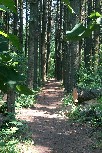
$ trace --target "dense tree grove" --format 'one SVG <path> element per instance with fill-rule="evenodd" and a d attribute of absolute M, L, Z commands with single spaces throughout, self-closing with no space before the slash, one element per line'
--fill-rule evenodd
<path fill-rule="evenodd" d="M 78 138 L 78 143 L 81 142 L 82 137 L 77 137 L 77 133 L 79 136 L 80 129 L 82 129 L 87 137 L 83 139 L 85 145 L 89 150 L 100 149 L 102 150 L 102 0 L 0 0 L 0 152 L 5 153 L 11 153 L 26 152 L 18 149 L 20 145 L 25 149 L 25 145 L 28 149 L 28 143 L 31 143 L 35 148 L 36 142 L 33 143 L 32 138 L 33 140 L 38 139 L 39 148 L 43 144 L 40 136 L 44 139 L 47 134 L 50 139 L 44 146 L 46 150 L 46 146 L 50 151 L 56 151 L 57 145 L 61 144 L 65 140 L 58 142 L 63 138 L 70 140 L 71 137 L 76 136 L 76 140 L 71 142 L 67 147 L 71 146 L 71 152 L 73 152 L 73 144 Z M 69 129 L 62 123 L 66 124 L 65 116 L 68 117 L 68 121 L 72 124 L 68 124 Z M 50 141 L 53 141 L 54 149 L 48 148 Z M 62 107 L 60 112 L 58 112 L 58 108 L 60 101 L 61 98 Z M 70 153 L 69 148 L 66 150 L 65 144 L 62 144 L 62 148 Z M 59 85 L 57 88 L 58 81 L 61 81 L 61 91 Z M 60 130 L 59 125 L 61 125 L 62 133 L 58 133 Z M 19 119 L 27 119 L 27 123 Z M 35 106 L 35 102 L 38 102 L 39 107 Z M 36 136 L 32 133 L 30 138 L 30 132 L 35 132 Z M 22 117 L 19 118 L 18 112 L 20 112 Z M 79 150 L 83 147 L 83 143 L 81 147 L 77 146 Z M 33 127 L 33 122 L 38 125 Z M 29 126 L 32 131 L 27 131 Z M 39 91 L 41 91 L 41 96 L 38 95 Z M 47 130 L 51 135 L 45 133 Z M 54 114 L 57 111 L 60 115 Z M 60 118 L 61 113 L 64 117 Z M 40 116 L 34 116 L 35 113 Z M 37 128 L 38 129 L 34 131 L 33 128 Z M 89 140 L 92 146 L 88 144 Z M 57 141 L 54 142 L 55 136 Z M 86 151 L 84 147 L 82 151 Z M 44 90 L 40 87 L 45 87 Z M 57 137 L 62 136 L 57 140 Z M 50 105 L 47 107 L 44 105 Z M 82 125 L 78 123 L 84 123 Z M 73 129 L 75 133 L 72 133 Z M 80 134 L 82 136 L 82 130 Z M 37 133 L 43 133 L 40 135 Z M 94 140 L 96 144 L 94 146 Z M 28 112 L 28 107 L 30 108 Z M 85 132 L 85 127 L 87 132 Z M 71 118 L 72 123 L 70 122 Z"/>
<path fill-rule="evenodd" d="M 91 1 L 86 0 L 82 1 L 78 0 L 68 0 L 70 1 L 62 0 L 13 0 L 6 2 L 1 0 L 0 11 L 0 27 L 1 31 L 0 40 L 1 47 L 0 48 L 0 59 L 1 66 L 7 62 L 9 66 L 4 70 L 3 66 L 3 72 L 7 69 L 11 70 L 11 66 L 14 73 L 20 74 L 20 79 L 17 80 L 17 76 L 18 75 L 12 73 L 13 78 L 8 74 L 8 79 L 4 80 L 2 72 L 0 72 L 0 76 L 2 76 L 0 90 L 7 94 L 8 106 L 8 111 L 12 111 L 11 108 L 12 103 L 14 103 L 15 99 L 15 94 L 18 89 L 21 93 L 23 92 L 20 85 L 27 85 L 31 89 L 35 90 L 39 87 L 44 83 L 48 77 L 54 77 L 58 80 L 63 80 L 63 84 L 65 89 L 68 93 L 72 92 L 72 89 L 77 86 L 87 86 L 88 82 L 90 87 L 94 87 L 95 79 L 99 87 L 101 86 L 102 80 L 102 28 L 102 15 L 101 17 L 102 9 L 102 0 L 89 0 Z M 3 32 L 4 32 L 10 35 L 9 40 L 5 38 Z M 29 90 L 27 88 L 21 87 L 25 90 Z M 18 39 L 14 37 L 17 35 Z M 15 75 L 16 75 L 16 79 L 14 79 Z M 16 42 L 13 44 L 14 40 Z M 7 83 L 11 81 L 12 83 Z"/>

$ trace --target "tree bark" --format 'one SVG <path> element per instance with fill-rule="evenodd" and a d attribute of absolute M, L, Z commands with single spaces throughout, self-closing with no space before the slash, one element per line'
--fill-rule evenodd
<path fill-rule="evenodd" d="M 14 115 L 15 111 L 15 93 L 13 89 L 9 89 L 9 91 L 7 93 L 7 112 L 9 113 L 13 113 Z"/>
<path fill-rule="evenodd" d="M 34 28 L 35 22 L 34 24 L 35 20 L 34 22 L 35 18 L 35 9 L 34 11 L 35 5 L 34 7 L 35 3 L 33 0 L 31 0 L 30 3 L 30 14 L 29 29 L 29 43 L 28 58 L 28 68 L 27 83 L 29 88 L 32 89 L 33 89 L 34 74 L 34 38 L 35 32 Z"/>
<path fill-rule="evenodd" d="M 84 103 L 82 102 L 88 101 L 92 99 L 98 98 L 98 97 L 102 96 L 102 89 L 80 89 L 74 88 L 73 91 L 72 95 L 73 93 L 73 100 L 76 105 L 79 104 Z"/>
<path fill-rule="evenodd" d="M 42 82 L 45 82 L 46 80 L 46 61 L 47 47 L 47 0 L 43 0 L 42 15 L 42 26 L 41 41 L 41 74 Z"/>

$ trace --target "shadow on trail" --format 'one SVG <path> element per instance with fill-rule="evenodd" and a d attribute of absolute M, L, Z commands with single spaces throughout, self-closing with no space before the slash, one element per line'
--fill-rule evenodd
<path fill-rule="evenodd" d="M 36 145 L 42 150 L 39 150 L 39 153 L 93 153 L 93 151 L 91 151 L 90 144 L 90 140 L 88 137 L 88 132 L 86 129 L 86 127 L 80 126 L 76 124 L 77 125 L 70 124 L 66 121 L 61 119 L 54 118 L 50 118 L 44 117 L 39 116 L 34 119 L 34 122 L 29 123 L 30 128 L 31 126 L 32 134 L 33 132 L 32 138 L 34 141 L 35 145 Z M 43 146 L 45 150 L 43 152 Z M 81 137 L 78 136 L 80 135 Z"/>
<path fill-rule="evenodd" d="M 36 147 L 38 151 L 38 153 L 101 153 L 100 150 L 94 149 L 92 148 L 93 142 L 89 136 L 90 128 L 85 125 L 81 125 L 77 123 L 70 123 L 69 121 L 59 114 L 60 107 L 61 103 L 61 99 L 63 98 L 63 89 L 61 89 L 60 83 L 55 81 L 56 80 L 49 80 L 51 81 L 47 82 L 39 95 L 37 99 L 37 103 L 34 108 L 25 111 L 23 115 L 26 119 L 26 116 L 30 119 L 27 121 L 29 126 L 32 133 L 32 138 Z"/>

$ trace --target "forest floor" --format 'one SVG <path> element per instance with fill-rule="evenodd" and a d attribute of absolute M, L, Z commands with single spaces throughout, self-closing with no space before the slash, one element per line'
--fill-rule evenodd
<path fill-rule="evenodd" d="M 19 110 L 18 118 L 22 120 L 26 120 L 27 123 L 31 133 L 32 133 L 31 137 L 34 143 L 28 147 L 28 151 L 27 152 L 25 145 L 24 147 L 22 143 L 22 149 L 21 153 L 102 153 L 102 152 L 99 148 L 95 148 L 96 138 L 95 140 L 92 136 L 91 138 L 90 135 L 92 131 L 92 127 L 86 124 L 75 123 L 70 122 L 65 116 L 61 114 L 62 108 L 62 101 L 61 101 L 64 95 L 64 91 L 62 87 L 61 88 L 61 83 L 56 81 L 57 80 L 52 79 L 52 80 L 47 81 L 45 85 L 37 97 L 37 102 L 34 106 L 34 107 L 27 109 L 23 109 Z"/>

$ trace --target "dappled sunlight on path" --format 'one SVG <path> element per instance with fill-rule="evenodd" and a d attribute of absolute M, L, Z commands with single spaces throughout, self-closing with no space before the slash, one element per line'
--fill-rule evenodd
<path fill-rule="evenodd" d="M 25 109 L 21 109 L 18 116 L 19 118 L 27 121 L 29 126 L 32 133 L 32 138 L 34 142 L 34 146 L 32 147 L 31 148 L 29 153 L 76 153 L 102 153 L 94 150 L 94 152 L 93 152 L 92 147 L 90 147 L 93 143 L 91 139 L 89 138 L 88 133 L 90 129 L 91 128 L 86 127 L 86 125 L 81 125 L 77 123 L 71 123 L 63 116 L 59 113 L 61 109 L 61 106 L 62 102 L 61 102 L 64 93 L 62 88 L 61 87 L 60 82 L 58 82 L 53 79 L 46 82 L 46 83 L 42 90 L 39 94 L 37 98 L 37 103 L 33 108 Z"/>

